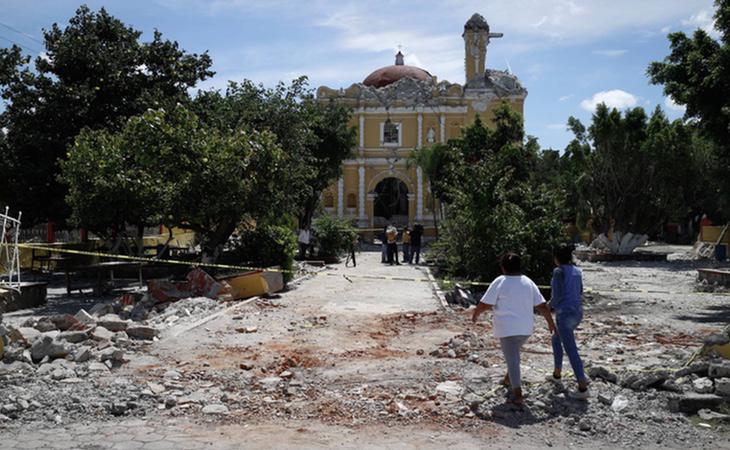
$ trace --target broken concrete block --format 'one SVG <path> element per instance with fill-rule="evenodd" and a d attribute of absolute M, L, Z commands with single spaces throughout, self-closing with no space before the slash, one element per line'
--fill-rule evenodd
<path fill-rule="evenodd" d="M 115 332 L 124 331 L 129 325 L 127 321 L 121 319 L 118 315 L 114 314 L 107 314 L 100 317 L 97 321 L 97 326 L 105 328 L 110 331 Z"/>
<path fill-rule="evenodd" d="M 127 328 L 126 332 L 129 337 L 133 339 L 149 340 L 153 340 L 158 334 L 158 330 L 153 327 L 141 325 L 132 325 Z"/>
<path fill-rule="evenodd" d="M 90 361 L 93 357 L 93 353 L 89 347 L 83 347 L 78 350 L 74 356 L 74 362 L 80 363 Z"/>
<path fill-rule="evenodd" d="M 705 377 L 699 378 L 693 381 L 693 385 L 695 392 L 700 393 L 712 393 L 714 389 L 713 383 L 711 379 Z"/>
<path fill-rule="evenodd" d="M 706 376 L 709 368 L 709 362 L 696 362 L 687 367 L 680 369 L 673 375 L 677 378 L 684 377 L 691 374 L 696 374 L 700 376 Z"/>
<path fill-rule="evenodd" d="M 31 345 L 40 335 L 41 337 L 41 332 L 34 328 L 26 327 L 21 327 L 17 328 L 11 328 L 9 335 L 11 342 L 20 342 L 26 345 Z"/>
<path fill-rule="evenodd" d="M 79 343 L 89 339 L 90 335 L 89 331 L 66 331 L 59 334 L 59 338 L 68 342 L 75 343 Z"/>
<path fill-rule="evenodd" d="M 109 368 L 104 364 L 99 362 L 91 362 L 88 366 L 88 370 L 91 372 L 100 372 L 104 373 L 109 372 Z"/>
<path fill-rule="evenodd" d="M 112 305 L 107 303 L 98 303 L 89 310 L 89 314 L 96 316 L 103 316 L 107 314 L 111 314 L 115 311 Z"/>
<path fill-rule="evenodd" d="M 151 382 L 147 382 L 147 386 L 153 394 L 158 395 L 163 394 L 166 390 L 166 389 L 163 385 L 156 383 Z"/>
<path fill-rule="evenodd" d="M 626 383 L 631 389 L 639 391 L 645 390 L 660 384 L 669 378 L 669 372 L 665 370 L 659 370 L 661 371 L 652 372 L 636 376 L 638 377 L 629 384 L 628 383 L 629 378 L 624 382 L 622 384 Z"/>
<path fill-rule="evenodd" d="M 47 357 L 50 359 L 63 358 L 70 353 L 70 348 L 62 342 L 55 341 L 52 337 L 45 335 L 36 340 L 31 347 L 31 356 L 34 361 L 39 361 Z"/>
<path fill-rule="evenodd" d="M 588 372 L 589 377 L 595 379 L 597 378 L 614 384 L 618 382 L 618 376 L 610 371 L 604 367 L 600 366 L 594 366 L 589 369 Z"/>
<path fill-rule="evenodd" d="M 255 367 L 254 363 L 250 361 L 244 361 L 239 364 L 239 368 L 246 371 L 251 370 Z"/>
<path fill-rule="evenodd" d="M 91 335 L 94 340 L 99 341 L 109 341 L 113 337 L 114 333 L 110 331 L 105 328 L 97 326 L 93 331 Z"/>
<path fill-rule="evenodd" d="M 718 407 L 723 401 L 722 397 L 712 394 L 705 394 L 687 393 L 687 394 L 670 397 L 668 403 L 670 411 L 675 412 L 681 412 L 687 414 L 694 414 L 701 409 L 713 409 Z"/>
<path fill-rule="evenodd" d="M 716 362 L 710 362 L 708 369 L 708 376 L 711 378 L 717 378 L 730 377 L 730 361 L 720 361 Z"/>
<path fill-rule="evenodd" d="M 93 316 L 83 309 L 81 309 L 74 317 L 81 323 L 87 325 L 89 325 L 94 324 L 95 320 Z"/>
<path fill-rule="evenodd" d="M 726 397 L 730 397 L 730 378 L 720 378 L 715 380 L 715 393 Z"/>
<path fill-rule="evenodd" d="M 0 361 L 0 376 L 4 375 L 24 373 L 33 373 L 35 370 L 33 366 L 27 363 L 19 361 L 14 361 L 8 365 Z"/>
<path fill-rule="evenodd" d="M 111 347 L 101 351 L 98 355 L 101 362 L 109 361 L 118 362 L 122 362 L 124 358 L 124 352 L 125 351 Z"/>
<path fill-rule="evenodd" d="M 62 331 L 66 331 L 73 328 L 78 329 L 81 324 L 75 317 L 69 314 L 59 314 L 49 317 L 50 321 L 55 325 L 56 329 Z"/>
<path fill-rule="evenodd" d="M 39 320 L 39 321 L 35 323 L 34 328 L 39 331 L 41 332 L 45 332 L 49 331 L 56 330 L 57 328 L 56 324 L 49 319 L 51 318 L 45 317 Z"/>
<path fill-rule="evenodd" d="M 222 404 L 213 404 L 205 406 L 201 411 L 205 414 L 227 414 L 229 411 L 228 407 Z"/>

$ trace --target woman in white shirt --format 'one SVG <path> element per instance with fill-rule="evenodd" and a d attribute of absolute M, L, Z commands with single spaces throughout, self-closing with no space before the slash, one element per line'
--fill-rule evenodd
<path fill-rule="evenodd" d="M 493 332 L 495 337 L 499 339 L 508 369 L 508 375 L 504 380 L 509 383 L 511 389 L 510 402 L 520 406 L 524 405 L 520 375 L 520 349 L 534 331 L 534 309 L 540 312 L 547 322 L 551 335 L 555 330 L 555 325 L 551 314 L 538 288 L 530 278 L 522 274 L 520 257 L 514 253 L 507 253 L 501 259 L 501 268 L 504 275 L 497 277 L 491 284 L 474 311 L 472 317 L 474 323 L 482 313 L 489 310 L 493 310 Z"/>

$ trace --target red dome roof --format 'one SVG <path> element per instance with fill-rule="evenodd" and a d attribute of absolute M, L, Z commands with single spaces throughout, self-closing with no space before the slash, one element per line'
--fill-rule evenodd
<path fill-rule="evenodd" d="M 392 65 L 380 68 L 368 75 L 363 82 L 364 85 L 379 88 L 393 83 L 403 78 L 408 77 L 423 81 L 427 81 L 431 79 L 431 75 L 426 71 L 415 66 L 401 65 Z"/>

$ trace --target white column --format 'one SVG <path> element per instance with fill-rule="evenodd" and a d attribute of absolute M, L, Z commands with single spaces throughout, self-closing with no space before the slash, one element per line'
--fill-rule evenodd
<path fill-rule="evenodd" d="M 441 144 L 446 142 L 445 133 L 446 122 L 444 113 L 443 115 L 442 113 L 440 116 L 440 140 Z"/>
<path fill-rule="evenodd" d="M 359 200 L 358 204 L 359 214 L 359 219 L 364 221 L 365 217 L 365 194 L 366 196 L 365 187 L 365 169 L 364 165 L 360 165 L 358 170 L 359 182 L 358 186 Z"/>
<path fill-rule="evenodd" d="M 423 137 L 423 120 L 422 113 L 418 113 L 417 119 L 418 129 L 417 148 L 421 148 L 422 147 Z"/>
<path fill-rule="evenodd" d="M 337 213 L 338 217 L 343 217 L 344 213 L 344 178 L 340 177 L 337 184 L 337 192 L 338 198 L 337 209 Z"/>
<path fill-rule="evenodd" d="M 421 167 L 417 167 L 417 186 L 416 209 L 416 221 L 423 221 L 423 175 Z"/>
<path fill-rule="evenodd" d="M 365 118 L 364 114 L 360 114 L 359 117 L 359 148 L 362 150 L 365 146 Z"/>

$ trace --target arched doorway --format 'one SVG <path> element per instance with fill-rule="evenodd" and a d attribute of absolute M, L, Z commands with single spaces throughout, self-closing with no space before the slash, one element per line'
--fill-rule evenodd
<path fill-rule="evenodd" d="M 382 180 L 377 184 L 373 192 L 375 194 L 373 216 L 374 226 L 379 227 L 392 223 L 398 226 L 404 226 L 408 224 L 408 189 L 406 184 L 402 181 L 394 177 L 390 177 Z"/>

